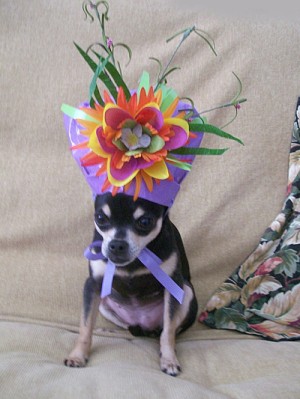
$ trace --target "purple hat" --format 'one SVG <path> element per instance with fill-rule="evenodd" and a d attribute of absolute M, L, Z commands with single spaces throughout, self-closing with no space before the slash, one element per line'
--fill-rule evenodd
<path fill-rule="evenodd" d="M 135 92 L 127 102 L 121 87 L 116 102 L 107 94 L 104 107 L 97 104 L 94 110 L 86 102 L 77 109 L 64 105 L 62 109 L 65 114 L 64 121 L 73 155 L 92 190 L 94 196 L 106 192 L 123 192 L 136 198 L 142 198 L 169 207 L 173 204 L 181 183 L 191 168 L 195 155 L 190 155 L 188 149 L 199 147 L 203 137 L 202 133 L 193 134 L 190 130 L 191 121 L 195 122 L 199 118 L 190 105 L 179 100 L 175 92 L 171 89 L 160 89 L 155 93 L 151 86 L 147 93 L 144 87 L 139 87 L 139 95 Z"/>
<path fill-rule="evenodd" d="M 102 17 L 96 12 L 102 31 L 103 43 L 99 46 L 105 52 L 105 57 L 90 48 L 93 58 L 76 44 L 77 49 L 94 72 L 89 91 L 90 96 L 89 103 L 83 103 L 78 109 L 64 104 L 61 108 L 65 115 L 65 124 L 73 155 L 91 188 L 94 195 L 110 192 L 114 195 L 120 192 L 130 195 L 135 199 L 139 197 L 169 207 L 173 204 L 181 183 L 191 168 L 195 155 L 204 154 L 220 155 L 227 149 L 209 149 L 199 148 L 203 137 L 203 132 L 213 133 L 223 137 L 240 141 L 214 126 L 206 124 L 205 119 L 199 115 L 192 104 L 192 100 L 188 103 L 183 102 L 174 90 L 166 85 L 166 77 L 177 68 L 170 65 L 180 46 L 193 32 L 202 37 L 214 52 L 214 43 L 210 36 L 194 26 L 176 34 L 173 38 L 182 33 L 182 38 L 166 67 L 163 70 L 161 62 L 157 60 L 161 68 L 156 84 L 152 86 L 148 72 L 143 72 L 136 90 L 130 91 L 124 81 L 118 64 L 115 59 L 114 48 L 121 45 L 127 50 L 131 58 L 131 52 L 127 45 L 121 43 L 115 44 L 106 36 L 104 22 L 107 17 L 108 7 Z M 241 91 L 241 83 L 236 75 L 240 86 L 239 92 L 231 102 L 219 108 L 238 105 L 245 100 L 239 98 Z M 97 86 L 98 78 L 108 89 L 101 94 Z M 86 14 L 92 17 L 89 9 L 84 8 Z M 102 2 L 98 2 L 93 9 L 97 9 Z"/>

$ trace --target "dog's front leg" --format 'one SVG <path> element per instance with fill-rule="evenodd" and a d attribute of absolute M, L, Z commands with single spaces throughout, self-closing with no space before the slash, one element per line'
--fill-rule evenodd
<path fill-rule="evenodd" d="M 175 349 L 175 343 L 176 331 L 178 324 L 175 316 L 177 304 L 168 291 L 165 291 L 164 298 L 164 306 L 163 329 L 160 338 L 160 360 L 161 370 L 166 373 L 172 376 L 176 376 L 180 373 L 181 369 L 179 362 L 176 356 Z"/>
<path fill-rule="evenodd" d="M 99 292 L 97 288 L 97 283 L 91 277 L 86 280 L 84 288 L 83 297 L 83 307 L 81 317 L 79 335 L 74 348 L 67 359 L 65 359 L 65 365 L 71 367 L 84 367 L 87 363 L 92 342 L 92 335 L 95 322 L 100 301 L 100 297 Z"/>
<path fill-rule="evenodd" d="M 180 363 L 177 358 L 175 349 L 176 335 L 177 332 L 186 318 L 190 308 L 190 304 L 193 298 L 193 292 L 190 286 L 183 284 L 184 294 L 185 292 L 183 303 L 179 304 L 175 298 L 166 290 L 164 296 L 164 310 L 163 329 L 160 338 L 160 363 L 162 371 L 172 376 L 177 376 L 181 371 Z"/>

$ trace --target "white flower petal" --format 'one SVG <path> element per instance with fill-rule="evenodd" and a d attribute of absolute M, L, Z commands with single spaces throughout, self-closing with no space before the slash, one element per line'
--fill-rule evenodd
<path fill-rule="evenodd" d="M 147 134 L 143 134 L 141 138 L 139 139 L 139 143 L 140 147 L 141 147 L 145 148 L 149 146 L 151 142 L 151 138 Z"/>
<path fill-rule="evenodd" d="M 142 136 L 142 126 L 139 124 L 138 124 L 133 128 L 132 132 L 135 133 L 133 134 L 139 138 L 143 137 Z"/>

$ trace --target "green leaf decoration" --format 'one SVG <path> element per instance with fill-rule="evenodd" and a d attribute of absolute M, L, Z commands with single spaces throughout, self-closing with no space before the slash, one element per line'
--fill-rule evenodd
<path fill-rule="evenodd" d="M 120 150 L 124 152 L 125 152 L 127 148 L 126 147 L 119 139 L 117 140 L 113 140 L 113 144 Z"/>
<path fill-rule="evenodd" d="M 123 88 L 126 99 L 129 100 L 131 96 L 130 92 L 128 88 L 121 75 L 112 63 L 108 62 L 106 66 L 106 69 L 107 71 L 114 81 L 117 87 L 121 87 Z M 100 59 L 104 60 L 104 57 L 94 51 L 92 52 Z"/>
<path fill-rule="evenodd" d="M 104 78 L 106 82 L 106 78 L 108 76 L 102 73 L 105 69 L 108 61 L 110 57 L 110 54 L 104 61 L 100 61 L 94 73 L 94 75 L 89 88 L 89 100 L 91 100 L 94 94 L 97 87 L 97 81 L 98 77 L 103 81 L 104 84 Z M 117 92 L 114 85 L 111 86 L 109 81 L 108 83 L 108 80 L 105 84 L 109 83 L 110 91 L 111 95 L 116 99 L 117 95 Z M 105 76 L 101 79 L 101 78 L 101 73 Z M 97 94 L 99 93 L 98 91 Z"/>
<path fill-rule="evenodd" d="M 148 94 L 150 87 L 150 77 L 148 72 L 144 71 L 143 72 L 141 76 L 137 92 L 138 97 L 139 99 L 140 93 L 142 88 L 144 88 L 146 92 L 146 94 Z"/>
<path fill-rule="evenodd" d="M 103 108 L 105 105 L 104 101 L 97 86 L 96 87 L 94 93 L 94 95 L 99 105 L 100 104 Z M 91 98 L 90 101 L 90 106 L 93 108 L 95 108 L 95 102 L 93 98 Z"/>
<path fill-rule="evenodd" d="M 148 148 L 147 147 L 147 152 L 152 153 L 154 153 L 160 150 L 164 147 L 165 143 L 165 142 L 160 136 L 156 135 L 152 137 L 151 142 Z"/>
<path fill-rule="evenodd" d="M 170 153 L 180 155 L 221 155 L 225 153 L 228 149 L 229 148 L 217 149 L 213 149 L 201 147 L 199 148 L 190 147 L 192 148 L 186 147 L 181 147 L 181 148 L 170 151 Z"/>
<path fill-rule="evenodd" d="M 158 88 L 162 90 L 162 103 L 160 108 L 162 113 L 167 109 L 178 96 L 174 89 L 168 87 L 163 84 L 161 84 Z"/>
<path fill-rule="evenodd" d="M 236 137 L 230 134 L 225 132 L 219 128 L 215 126 L 208 124 L 197 123 L 191 122 L 190 124 L 189 122 L 190 131 L 193 132 L 200 132 L 211 133 L 223 138 L 233 140 L 243 145 L 244 145 L 242 141 Z"/>
<path fill-rule="evenodd" d="M 122 87 L 123 87 L 124 93 L 127 100 L 131 98 L 130 92 L 127 87 L 118 71 L 114 66 L 114 65 L 107 61 L 105 67 L 106 71 L 110 74 L 116 84 L 116 86 L 109 77 L 107 73 L 102 72 L 99 76 L 99 78 L 104 84 L 107 88 L 111 95 L 116 99 L 117 97 L 117 91 L 116 87 Z M 94 61 L 80 46 L 75 43 L 74 44 L 81 55 L 93 71 L 95 73 L 98 65 Z M 95 52 L 94 53 L 99 59 L 102 62 L 106 59 Z M 97 99 L 100 105 L 104 106 L 104 102 Z"/>
<path fill-rule="evenodd" d="M 200 125 L 205 124 L 203 125 L 207 124 L 207 118 L 204 116 L 199 116 L 201 115 L 197 116 L 196 118 L 193 118 L 193 123 L 196 124 L 202 124 Z"/>
<path fill-rule="evenodd" d="M 190 171 L 192 167 L 192 165 L 187 162 L 185 162 L 181 161 L 176 158 L 171 156 L 172 155 L 168 155 L 166 158 L 167 161 L 170 161 L 171 164 L 177 167 L 186 171 Z"/>
<path fill-rule="evenodd" d="M 141 147 L 140 149 L 132 150 L 125 152 L 125 155 L 130 156 L 134 156 L 142 153 L 143 149 Z"/>
<path fill-rule="evenodd" d="M 101 122 L 100 121 L 92 117 L 84 112 L 84 111 L 74 107 L 70 106 L 66 104 L 63 104 L 61 107 L 61 111 L 65 114 L 73 119 L 78 119 L 85 120 L 91 122 L 93 122 L 98 124 Z"/>
<path fill-rule="evenodd" d="M 95 102 L 94 98 L 91 98 L 89 102 L 91 108 L 95 109 L 95 105 L 96 101 Z M 102 105 L 101 102 L 100 104 L 98 100 L 97 100 L 100 105 Z M 102 97 L 101 98 L 102 100 Z"/>
<path fill-rule="evenodd" d="M 131 120 L 129 119 L 125 121 L 122 127 L 123 128 L 128 128 L 133 129 L 136 125 L 137 124 L 135 120 Z"/>
<path fill-rule="evenodd" d="M 97 69 L 98 66 L 88 54 L 79 46 L 74 42 L 74 44 L 77 49 L 81 55 L 93 71 L 95 73 Z M 112 91 L 116 97 L 117 92 L 115 86 L 111 81 L 107 74 L 106 75 L 103 71 L 98 78 L 105 84 L 105 85 L 109 91 L 112 95 L 114 95 L 110 92 Z M 96 90 L 97 100 L 98 101 L 100 105 L 104 106 L 104 102 L 99 92 L 99 91 Z M 107 69 L 107 64 L 106 67 Z"/>

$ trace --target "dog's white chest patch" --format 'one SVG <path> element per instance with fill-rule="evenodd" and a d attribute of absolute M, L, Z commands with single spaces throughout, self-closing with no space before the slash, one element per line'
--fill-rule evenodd
<path fill-rule="evenodd" d="M 92 273 L 93 278 L 96 280 L 104 276 L 105 271 L 106 267 L 106 261 L 100 259 L 98 260 L 92 260 L 90 261 L 90 265 Z"/>
<path fill-rule="evenodd" d="M 110 312 L 122 322 L 129 326 L 135 326 L 137 325 L 144 329 L 149 331 L 154 330 L 158 328 L 162 328 L 163 324 L 163 315 L 164 305 L 163 298 L 160 298 L 157 300 L 147 304 L 143 304 L 138 301 L 133 300 L 131 304 L 121 304 L 115 301 L 109 297 L 105 297 L 102 301 L 106 309 Z"/>

